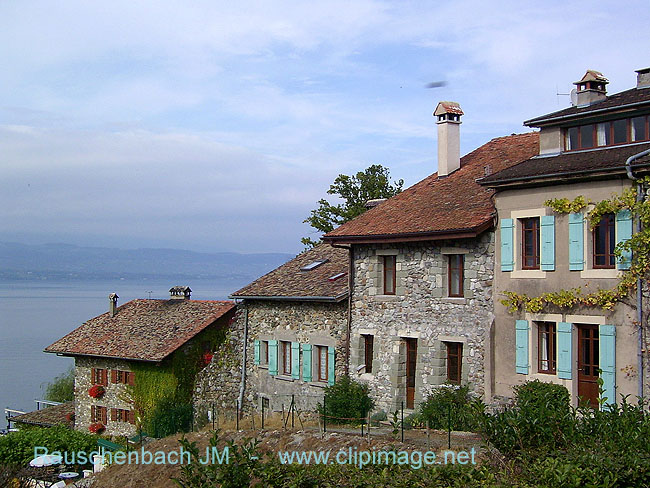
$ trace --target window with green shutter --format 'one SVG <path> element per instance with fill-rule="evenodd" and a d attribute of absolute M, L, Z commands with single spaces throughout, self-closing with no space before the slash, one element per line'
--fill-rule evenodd
<path fill-rule="evenodd" d="M 544 271 L 555 271 L 555 216 L 541 216 L 541 269 Z"/>
<path fill-rule="evenodd" d="M 300 379 L 300 344 L 297 342 L 291 342 L 291 357 L 292 365 L 291 370 L 292 378 L 297 380 Z"/>
<path fill-rule="evenodd" d="M 557 373 L 559 378 L 564 379 L 572 379 L 572 323 L 560 322 L 557 326 Z"/>
<path fill-rule="evenodd" d="M 303 362 L 303 381 L 307 382 L 311 382 L 313 377 L 312 370 L 312 344 L 302 344 Z"/>
<path fill-rule="evenodd" d="M 601 397 L 604 401 L 604 405 L 611 405 L 616 404 L 616 329 L 614 325 L 603 324 L 599 326 L 599 357 L 600 377 L 603 382 L 602 387 L 603 391 Z"/>
<path fill-rule="evenodd" d="M 529 325 L 527 320 L 516 320 L 515 328 L 516 330 L 516 373 L 521 374 L 529 374 Z"/>
<path fill-rule="evenodd" d="M 268 342 L 269 360 L 268 358 L 269 370 L 269 374 L 273 376 L 278 374 L 278 340 L 269 340 Z"/>
<path fill-rule="evenodd" d="M 616 215 L 616 237 L 617 245 L 628 240 L 632 237 L 632 217 L 629 210 L 621 210 Z M 620 269 L 625 270 L 630 268 L 631 260 L 631 252 L 626 249 L 618 260 L 617 267 Z"/>
<path fill-rule="evenodd" d="M 328 383 L 331 387 L 335 382 L 335 348 L 329 345 L 328 350 Z"/>
<path fill-rule="evenodd" d="M 584 270 L 584 218 L 582 213 L 569 213 L 569 270 Z"/>
<path fill-rule="evenodd" d="M 507 272 L 509 271 L 513 271 L 514 267 L 514 254 L 513 249 L 514 227 L 514 223 L 513 219 L 501 219 L 501 257 L 500 255 L 501 262 L 501 271 Z"/>

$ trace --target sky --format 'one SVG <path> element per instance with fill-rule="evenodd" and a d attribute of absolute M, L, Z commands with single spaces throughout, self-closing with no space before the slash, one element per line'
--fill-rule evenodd
<path fill-rule="evenodd" d="M 568 91 L 587 69 L 600 70 L 610 81 L 609 94 L 635 86 L 635 70 L 650 66 L 649 4 L 645 1 L 548 2 L 464 0 L 408 1 L 351 0 L 305 1 L 113 1 L 109 2 L 2 0 L 0 10 L 0 240 L 36 244 L 54 242 L 125 248 L 168 247 L 207 252 L 300 252 L 302 236 L 318 237 L 304 221 L 339 174 L 352 174 L 378 162 L 410 186 L 437 170 L 437 131 L 432 113 L 439 100 L 459 101 L 465 113 L 461 130 L 461 155 L 496 137 L 529 131 L 522 121 L 569 106 Z M 445 87 L 426 88 L 428 83 L 446 81 Z"/>

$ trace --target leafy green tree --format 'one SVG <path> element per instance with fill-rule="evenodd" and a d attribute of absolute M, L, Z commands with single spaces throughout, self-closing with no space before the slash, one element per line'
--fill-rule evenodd
<path fill-rule="evenodd" d="M 74 375 L 75 377 L 74 367 L 70 367 L 66 372 L 54 378 L 55 379 L 51 382 L 46 385 L 45 399 L 54 402 L 65 402 L 74 400 Z"/>
<path fill-rule="evenodd" d="M 389 169 L 379 164 L 374 164 L 352 176 L 340 174 L 326 193 L 338 196 L 344 202 L 334 205 L 324 199 L 319 200 L 319 205 L 304 222 L 309 224 L 319 232 L 326 233 L 338 226 L 360 215 L 366 211 L 365 205 L 368 200 L 389 198 L 401 192 L 403 184 L 402 178 L 391 185 Z M 308 247 L 313 247 L 317 242 L 305 236 L 300 241 Z"/>

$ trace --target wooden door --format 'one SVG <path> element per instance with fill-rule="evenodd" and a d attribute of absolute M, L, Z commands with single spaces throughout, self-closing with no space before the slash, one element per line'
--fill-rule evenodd
<path fill-rule="evenodd" d="M 415 387 L 416 361 L 417 355 L 417 339 L 405 338 L 406 344 L 406 408 L 410 409 L 414 409 Z"/>
<path fill-rule="evenodd" d="M 598 383 L 599 373 L 599 346 L 598 325 L 578 325 L 579 338 L 578 345 L 578 394 L 580 402 L 587 401 L 590 406 L 596 408 L 598 407 L 599 391 Z"/>

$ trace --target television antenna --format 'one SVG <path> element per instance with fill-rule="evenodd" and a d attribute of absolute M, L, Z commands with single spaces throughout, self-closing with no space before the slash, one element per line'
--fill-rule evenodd
<path fill-rule="evenodd" d="M 148 292 L 148 299 L 151 299 L 151 293 L 152 295 L 153 291 L 146 291 L 147 294 Z"/>

